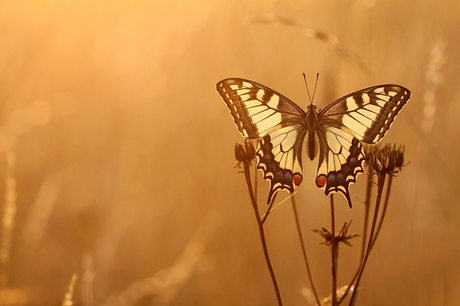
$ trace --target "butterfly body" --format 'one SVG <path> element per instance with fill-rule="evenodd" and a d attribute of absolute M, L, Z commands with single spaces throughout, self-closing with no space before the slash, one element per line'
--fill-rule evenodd
<path fill-rule="evenodd" d="M 332 192 L 340 192 L 345 196 L 350 206 L 349 186 L 356 181 L 357 174 L 362 173 L 365 158 L 361 141 L 370 144 L 377 143 L 387 132 L 396 116 L 410 97 L 410 91 L 403 87 L 390 84 L 371 87 L 361 90 L 334 101 L 319 112 L 312 102 L 305 111 L 296 104 L 281 94 L 259 83 L 239 78 L 228 78 L 217 83 L 216 88 L 229 109 L 236 125 L 243 138 L 260 140 L 256 154 L 258 168 L 262 170 L 265 179 L 271 182 L 268 203 L 278 190 L 286 189 L 290 192 L 303 181 L 302 160 L 302 148 L 306 139 L 306 155 L 312 160 L 319 155 L 319 160 L 316 181 L 317 186 L 325 189 L 326 196 Z"/>

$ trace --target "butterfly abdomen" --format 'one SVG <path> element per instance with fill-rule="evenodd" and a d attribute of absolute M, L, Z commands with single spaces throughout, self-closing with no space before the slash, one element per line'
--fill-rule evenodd
<path fill-rule="evenodd" d="M 310 104 L 307 110 L 306 116 L 307 142 L 307 154 L 310 160 L 314 160 L 317 155 L 318 151 L 319 143 L 317 136 L 318 122 L 318 114 L 316 110 L 316 106 L 314 104 Z"/>

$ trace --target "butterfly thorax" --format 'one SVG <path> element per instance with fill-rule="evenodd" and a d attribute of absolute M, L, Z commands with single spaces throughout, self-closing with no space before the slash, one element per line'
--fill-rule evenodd
<path fill-rule="evenodd" d="M 316 105 L 310 104 L 307 108 L 306 116 L 305 118 L 306 122 L 307 138 L 307 145 L 306 149 L 308 157 L 312 160 L 317 156 L 319 144 L 316 131 L 318 127 L 318 114 Z"/>

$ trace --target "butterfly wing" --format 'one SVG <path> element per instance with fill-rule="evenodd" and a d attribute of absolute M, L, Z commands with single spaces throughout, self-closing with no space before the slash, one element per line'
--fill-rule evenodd
<path fill-rule="evenodd" d="M 263 171 L 264 177 L 271 182 L 268 203 L 272 200 L 275 193 L 281 189 L 286 189 L 292 193 L 295 187 L 302 182 L 302 171 L 301 154 L 303 141 L 306 132 L 305 123 L 305 112 L 286 97 L 267 87 L 252 81 L 236 78 L 221 80 L 215 87 L 229 109 L 236 125 L 242 136 L 248 139 L 261 139 L 256 153 L 257 161 L 257 167 Z"/>
<path fill-rule="evenodd" d="M 386 134 L 398 113 L 410 98 L 411 92 L 407 89 L 397 85 L 388 84 L 371 87 L 350 94 L 335 101 L 319 112 L 318 119 L 319 125 L 317 130 L 320 146 L 319 162 L 316 181 L 317 186 L 325 188 L 326 195 L 332 192 L 340 192 L 345 195 L 350 206 L 351 202 L 349 194 L 349 187 L 351 183 L 355 183 L 357 175 L 363 172 L 365 158 L 361 141 L 371 144 L 379 142 Z"/>

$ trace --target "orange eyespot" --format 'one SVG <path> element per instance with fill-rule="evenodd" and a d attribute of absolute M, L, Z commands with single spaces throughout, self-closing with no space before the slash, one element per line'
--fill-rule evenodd
<path fill-rule="evenodd" d="M 292 180 L 294 184 L 294 185 L 299 186 L 302 181 L 302 176 L 300 174 L 296 173 L 296 175 L 295 173 Z"/>
<path fill-rule="evenodd" d="M 320 188 L 324 187 L 327 183 L 327 179 L 326 175 L 323 174 L 321 175 L 316 178 L 316 185 Z"/>

